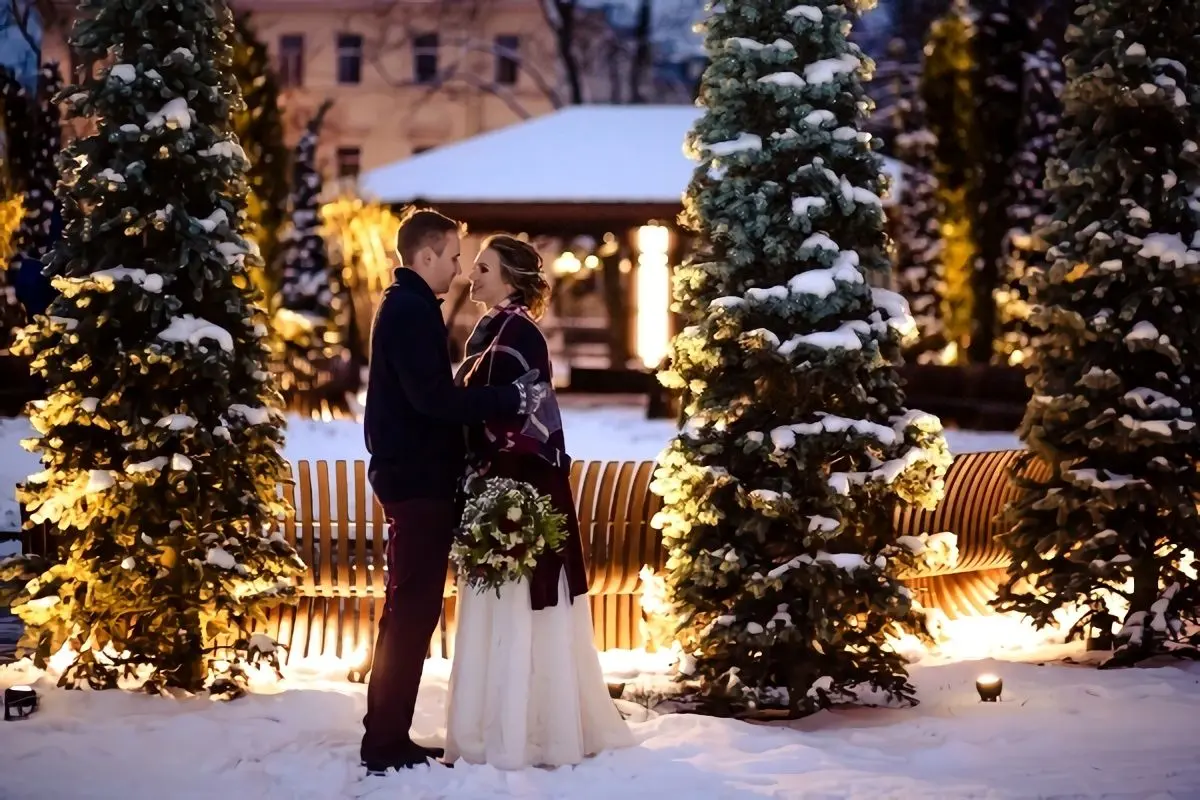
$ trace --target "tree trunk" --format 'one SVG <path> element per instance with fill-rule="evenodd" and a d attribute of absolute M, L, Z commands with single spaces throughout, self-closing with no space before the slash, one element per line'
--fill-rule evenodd
<path fill-rule="evenodd" d="M 566 78 L 569 92 L 570 104 L 579 105 L 584 102 L 581 76 L 577 55 L 574 48 L 576 0 L 543 0 L 543 11 L 551 27 L 555 31 L 556 46 Z"/>
<path fill-rule="evenodd" d="M 629 75 L 629 95 L 631 104 L 642 104 L 647 101 L 643 93 L 643 86 L 648 75 L 651 61 L 651 43 L 652 29 L 651 0 L 640 0 L 635 35 L 635 49 Z"/>

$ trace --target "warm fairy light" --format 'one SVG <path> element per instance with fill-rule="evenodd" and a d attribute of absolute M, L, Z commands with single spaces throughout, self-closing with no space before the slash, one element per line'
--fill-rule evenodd
<path fill-rule="evenodd" d="M 568 250 L 560 254 L 554 261 L 552 267 L 555 274 L 560 276 L 577 273 L 581 270 L 582 265 L 578 257 L 572 252 Z"/>
<path fill-rule="evenodd" d="M 670 242 L 670 229 L 660 225 L 647 225 L 640 227 L 637 234 L 638 266 L 636 278 L 636 352 L 643 364 L 650 369 L 657 368 L 667 354 L 669 346 L 670 276 L 668 257 Z"/>

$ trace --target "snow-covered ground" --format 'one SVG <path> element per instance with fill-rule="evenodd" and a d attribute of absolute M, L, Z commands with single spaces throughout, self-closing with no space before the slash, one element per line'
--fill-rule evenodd
<path fill-rule="evenodd" d="M 42 695 L 42 709 L 30 720 L 0 724 L 0 796 L 10 799 L 183 800 L 218 797 L 293 800 L 480 798 L 857 798 L 864 800 L 1043 798 L 1200 798 L 1200 759 L 1196 758 L 1195 713 L 1200 706 L 1200 663 L 1106 672 L 1061 662 L 1065 655 L 1083 658 L 1077 647 L 1059 646 L 1004 617 L 950 623 L 951 640 L 937 653 L 920 655 L 912 676 L 922 701 L 916 708 L 842 708 L 790 723 L 756 724 L 684 714 L 655 715 L 627 702 L 639 744 L 631 749 L 603 754 L 574 768 L 509 772 L 463 764 L 367 778 L 358 766 L 357 751 L 365 702 L 364 686 L 346 683 L 344 664 L 314 661 L 288 669 L 283 683 L 263 682 L 253 695 L 228 704 L 199 698 L 169 699 L 117 692 L 65 691 L 23 664 L 0 670 L 0 686 L 32 682 Z M 430 661 L 420 698 L 415 733 L 428 744 L 442 741 L 448 663 Z M 637 653 L 606 653 L 603 658 L 610 679 L 661 687 L 666 666 L 664 657 Z M 994 672 L 1005 680 L 1002 703 L 979 703 L 973 683 L 982 672 Z"/>

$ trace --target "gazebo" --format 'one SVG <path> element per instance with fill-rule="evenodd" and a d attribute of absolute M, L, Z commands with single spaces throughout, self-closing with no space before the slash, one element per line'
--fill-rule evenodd
<path fill-rule="evenodd" d="M 694 106 L 618 105 L 575 106 L 444 146 L 371 171 L 360 177 L 360 189 L 365 196 L 393 206 L 428 204 L 461 221 L 477 232 L 505 231 L 524 233 L 558 251 L 549 255 L 556 275 L 570 287 L 556 296 L 556 312 L 567 339 L 605 349 L 608 371 L 653 366 L 664 355 L 671 330 L 669 268 L 684 257 L 688 240 L 673 227 L 695 166 L 683 153 L 684 138 L 703 110 Z M 572 304 L 581 280 L 589 280 L 607 319 L 576 313 Z M 884 159 L 896 186 L 900 171 L 898 162 Z M 588 359 L 572 354 L 574 367 Z"/>

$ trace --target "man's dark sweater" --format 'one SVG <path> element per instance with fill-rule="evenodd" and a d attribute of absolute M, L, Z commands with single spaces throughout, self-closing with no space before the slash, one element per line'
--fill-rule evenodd
<path fill-rule="evenodd" d="M 517 414 L 522 398 L 516 385 L 469 388 L 454 386 L 448 349 L 448 332 L 441 315 L 440 302 L 423 279 L 407 268 L 396 269 L 393 284 L 385 290 L 372 327 L 371 353 L 364 425 L 367 449 L 371 456 L 368 475 L 377 498 L 386 503 L 415 499 L 453 499 L 466 464 L 463 425 Z"/>

